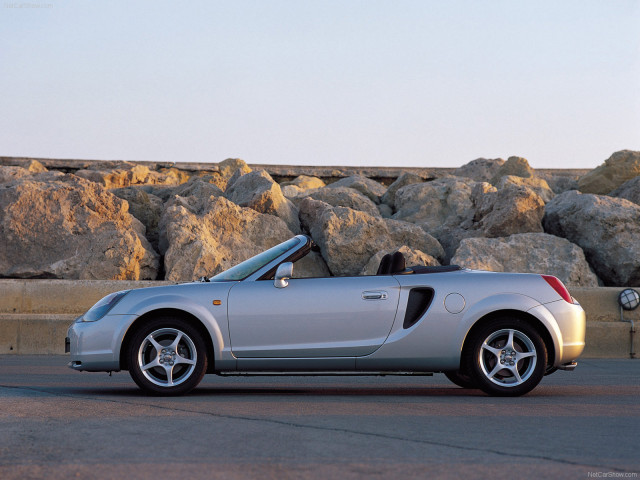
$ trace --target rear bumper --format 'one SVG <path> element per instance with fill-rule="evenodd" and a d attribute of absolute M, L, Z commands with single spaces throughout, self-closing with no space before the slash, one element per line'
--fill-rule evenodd
<path fill-rule="evenodd" d="M 559 368 L 574 361 L 580 356 L 583 351 L 585 346 L 586 318 L 585 312 L 579 304 L 575 303 L 571 304 L 563 300 L 549 303 L 534 308 L 529 311 L 539 318 L 544 319 L 554 344 L 555 354 L 555 358 L 553 362 L 554 367 Z"/>

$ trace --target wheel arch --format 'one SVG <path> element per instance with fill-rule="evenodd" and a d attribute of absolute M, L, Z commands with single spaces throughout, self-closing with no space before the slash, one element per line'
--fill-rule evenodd
<path fill-rule="evenodd" d="M 119 362 L 121 370 L 128 370 L 127 353 L 131 341 L 134 336 L 135 332 L 143 326 L 145 322 L 151 319 L 166 316 L 179 318 L 185 321 L 198 330 L 204 341 L 207 349 L 208 369 L 208 373 L 213 371 L 215 363 L 215 350 L 212 337 L 204 323 L 197 317 L 191 313 L 177 308 L 163 308 L 149 311 L 139 317 L 130 325 L 125 334 L 122 342 L 119 354 Z"/>
<path fill-rule="evenodd" d="M 552 337 L 551 333 L 545 324 L 533 314 L 521 310 L 513 309 L 500 309 L 488 313 L 476 320 L 464 337 L 461 350 L 461 358 L 464 358 L 465 349 L 469 349 L 469 338 L 472 338 L 474 333 L 491 320 L 502 317 L 512 317 L 517 318 L 527 323 L 538 332 L 544 341 L 547 352 L 547 367 L 553 366 L 556 356 L 556 347 Z"/>

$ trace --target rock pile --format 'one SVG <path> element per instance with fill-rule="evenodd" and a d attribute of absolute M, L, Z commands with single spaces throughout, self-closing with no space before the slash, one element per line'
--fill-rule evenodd
<path fill-rule="evenodd" d="M 536 173 L 524 158 L 478 159 L 442 175 L 425 178 L 407 171 L 382 183 L 358 174 L 337 179 L 303 175 L 279 179 L 238 159 L 227 159 L 209 170 L 187 172 L 178 168 L 154 168 L 129 162 L 93 162 L 75 170 L 49 171 L 38 161 L 3 161 L 0 171 L 0 277 L 91 279 L 165 279 L 183 281 L 216 274 L 300 232 L 309 234 L 321 249 L 296 265 L 295 276 L 362 275 L 374 274 L 383 255 L 400 249 L 410 264 L 435 265 L 453 263 L 469 268 L 553 274 L 572 286 L 640 286 L 640 152 L 623 151 L 614 153 L 604 164 L 580 178 Z"/>

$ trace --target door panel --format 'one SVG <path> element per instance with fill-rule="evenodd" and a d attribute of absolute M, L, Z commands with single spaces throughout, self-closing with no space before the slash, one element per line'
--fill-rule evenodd
<path fill-rule="evenodd" d="M 229 324 L 232 350 L 236 357 L 270 357 L 293 358 L 359 356 L 370 354 L 384 342 L 392 327 L 398 305 L 399 283 L 391 276 L 344 277 L 289 279 L 287 288 L 276 288 L 272 281 L 240 282 L 231 288 L 228 301 Z"/>

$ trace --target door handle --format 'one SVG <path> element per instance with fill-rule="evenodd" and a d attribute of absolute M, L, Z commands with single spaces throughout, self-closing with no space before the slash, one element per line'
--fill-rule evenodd
<path fill-rule="evenodd" d="M 365 300 L 385 300 L 389 297 L 388 296 L 386 291 L 366 291 L 362 292 L 362 298 Z"/>

